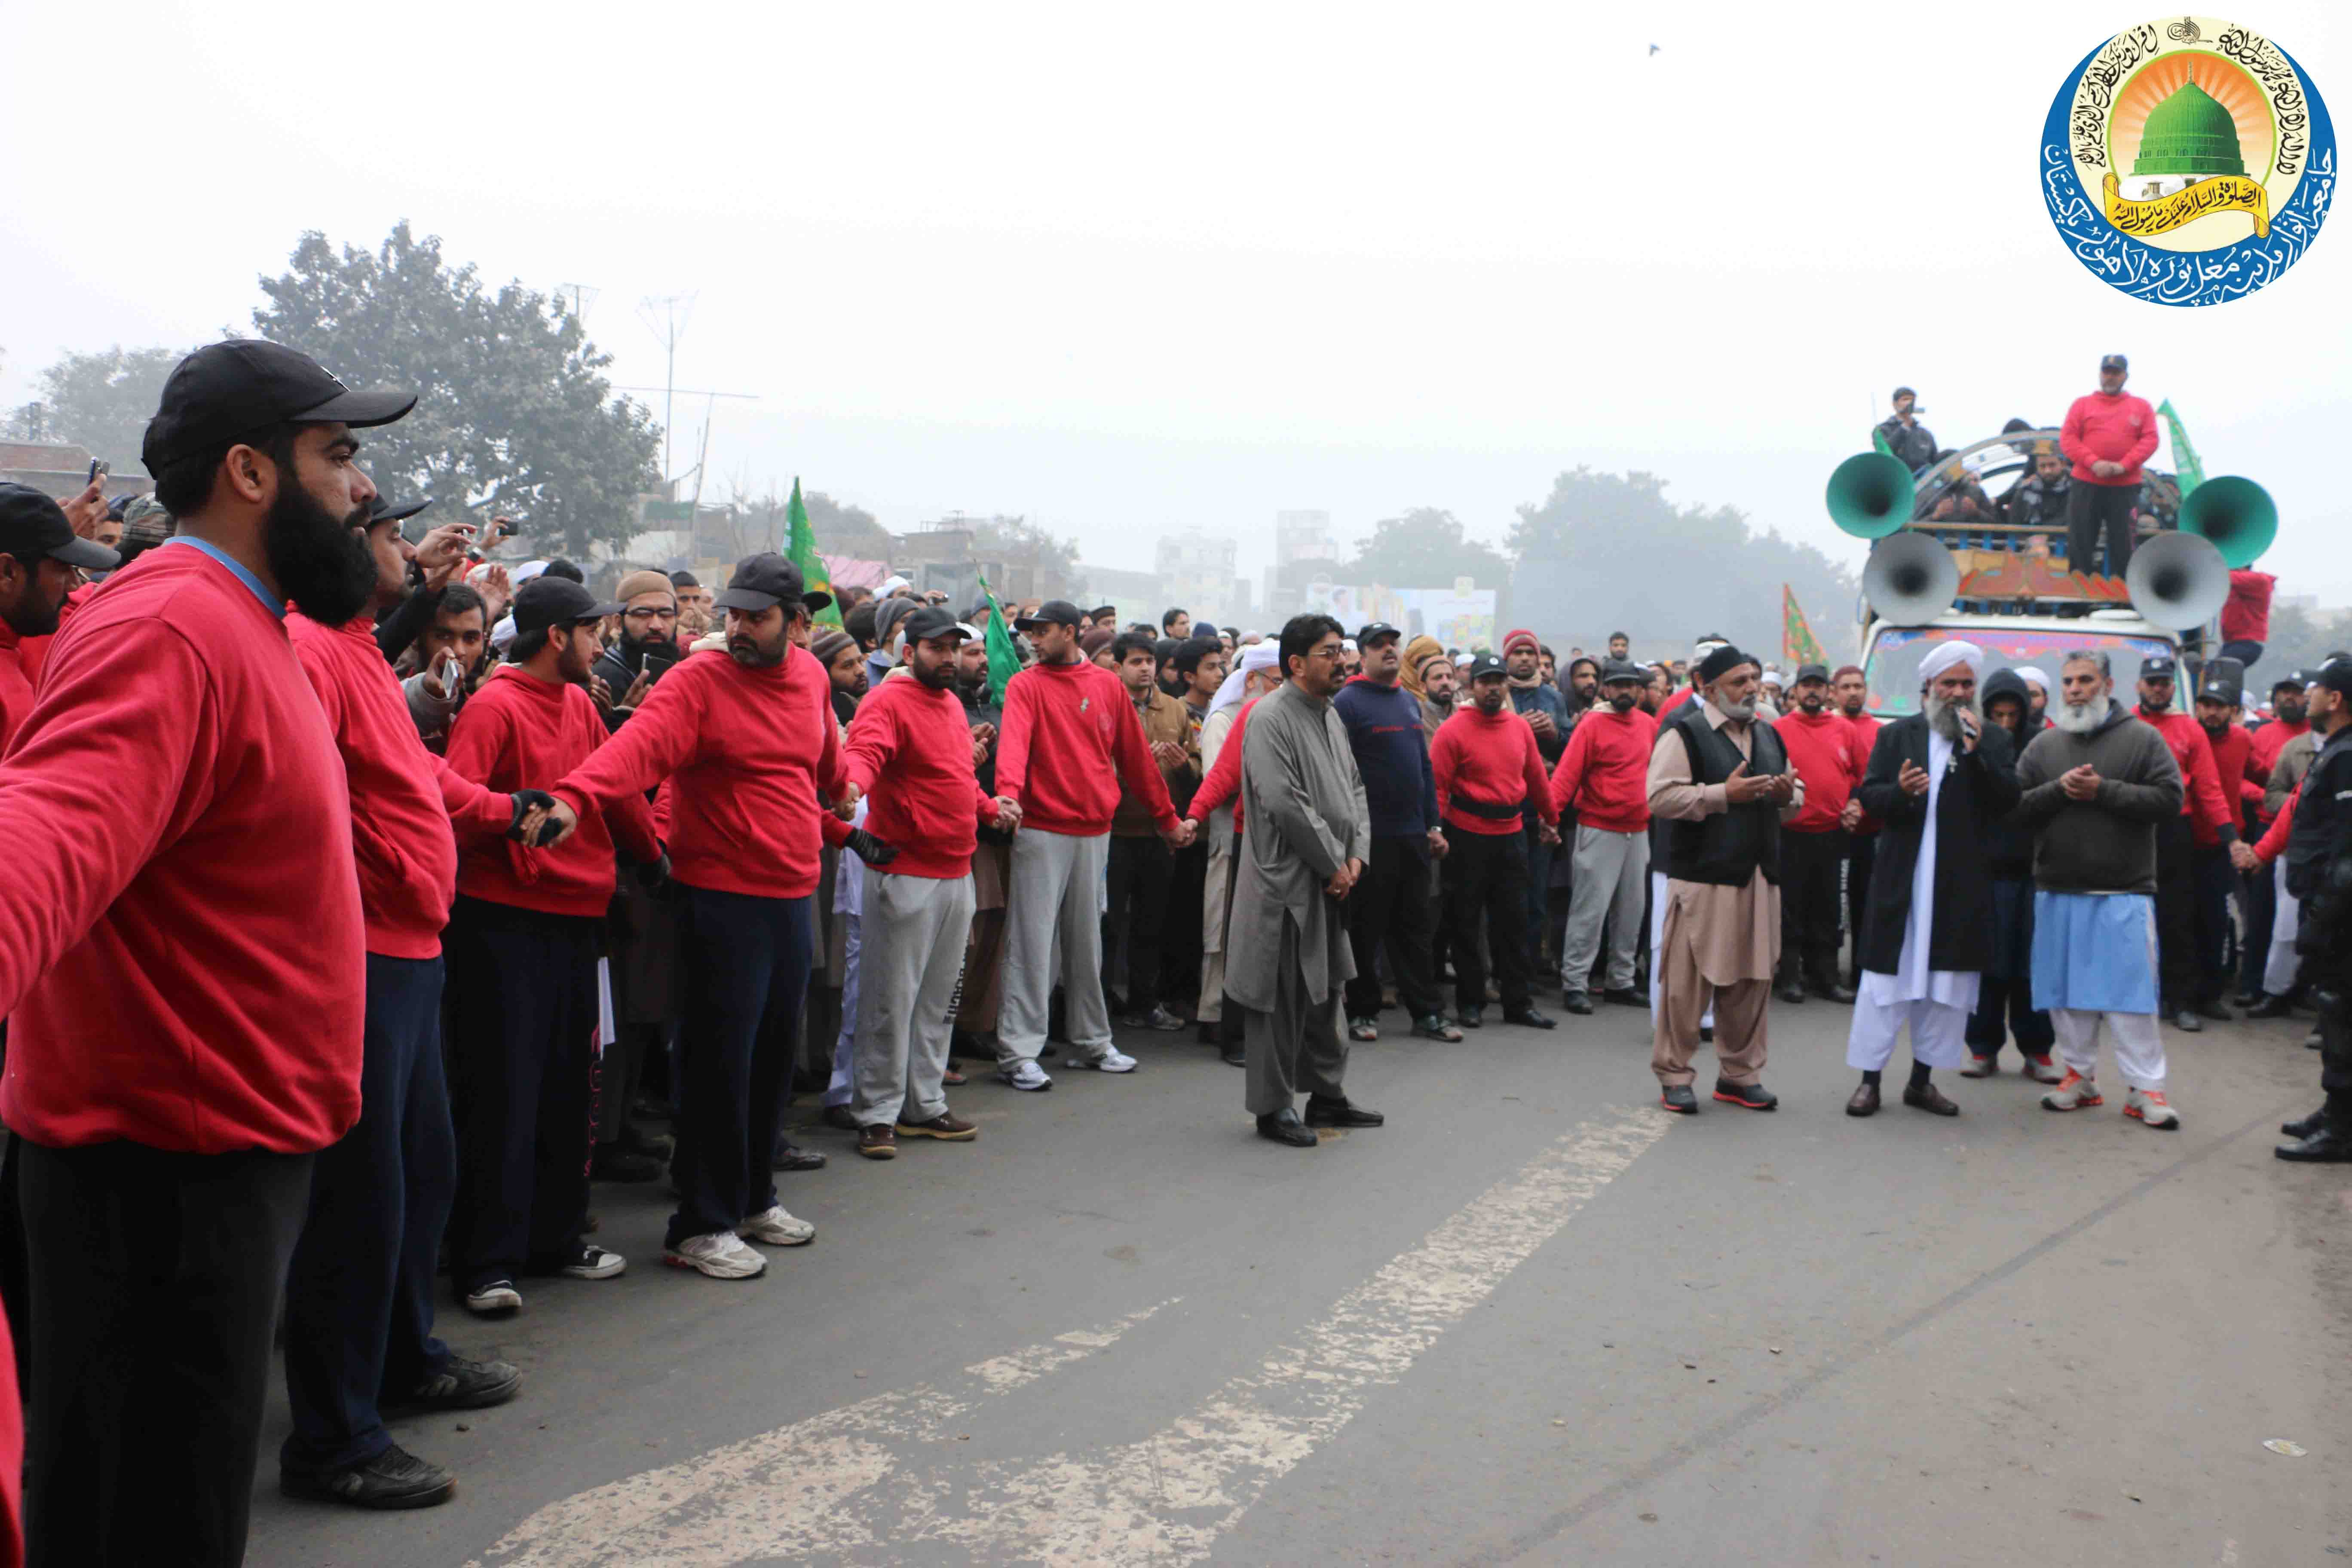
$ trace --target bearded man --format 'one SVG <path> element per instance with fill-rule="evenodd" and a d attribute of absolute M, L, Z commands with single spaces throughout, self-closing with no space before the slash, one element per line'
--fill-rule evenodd
<path fill-rule="evenodd" d="M 1880 1109 L 1880 1078 L 1900 1032 L 1907 1027 L 1913 1064 L 1903 1103 L 1941 1116 L 1957 1116 L 1958 1107 L 1931 1083 L 1932 1069 L 1962 1066 L 1967 1023 L 1977 1004 L 1979 977 L 1991 955 L 1992 894 L 1985 846 L 1992 827 L 2016 805 L 2019 795 L 2008 731 L 1985 725 L 1976 704 L 1976 672 L 1985 657 L 1976 645 L 1956 640 L 1940 643 L 1921 661 L 1922 711 L 1885 725 L 1876 739 L 1859 795 L 1864 809 L 1885 824 L 1867 901 L 1868 922 L 1856 937 L 1863 978 L 1849 1037 L 1848 1063 L 1863 1075 L 1845 1109 L 1850 1116 L 1869 1116 Z"/>
<path fill-rule="evenodd" d="M 2013 1036 L 2022 1060 L 2021 1071 L 2034 1081 L 2055 1085 L 2063 1076 L 2049 1058 L 2055 1037 L 2047 1015 L 2034 1008 L 2032 1002 L 2032 881 L 2033 833 L 2012 813 L 1989 829 L 1983 840 L 1986 863 L 1992 883 L 1991 958 L 1979 978 L 1978 1008 L 1969 1020 L 1966 1037 L 1971 1058 L 1960 1076 L 1979 1079 L 1997 1074 L 2001 1045 Z M 2027 685 L 2014 670 L 1995 671 L 1979 688 L 1979 701 L 1988 725 L 2006 731 L 2014 755 L 2048 725 L 2031 711 Z"/>
<path fill-rule="evenodd" d="M 2063 1112 L 2102 1105 L 2095 1078 L 2098 1029 L 2103 1017 L 2115 1037 L 2117 1063 L 2130 1090 L 2124 1113 L 2160 1131 L 2178 1128 L 2179 1119 L 2167 1100 L 2165 1051 L 2157 1021 L 2156 900 L 2158 826 L 2178 818 L 2184 795 L 2180 770 L 2163 736 L 2114 700 L 2111 668 L 2105 653 L 2082 649 L 2061 667 L 2061 702 L 2051 709 L 2053 727 L 2030 742 L 2018 765 L 2019 820 L 2041 830 L 2035 851 L 2034 1005 L 2050 1013 L 2067 1072 L 2058 1087 L 2041 1100 L 2044 1109 Z"/>

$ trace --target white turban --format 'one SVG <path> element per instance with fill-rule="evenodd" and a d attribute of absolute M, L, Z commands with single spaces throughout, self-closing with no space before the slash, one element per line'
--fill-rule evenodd
<path fill-rule="evenodd" d="M 1278 645 L 1268 640 L 1243 647 L 1234 668 L 1218 689 L 1208 710 L 1212 713 L 1241 701 L 1246 677 L 1250 672 L 1277 668 L 1279 658 Z"/>
<path fill-rule="evenodd" d="M 1938 643 L 1921 662 L 1920 676 L 1923 685 L 1933 680 L 1954 667 L 1966 664 L 1973 670 L 1984 661 L 1983 649 L 1967 641 L 1951 640 Z"/>
<path fill-rule="evenodd" d="M 2037 667 L 2018 667 L 2013 671 L 2021 679 L 2038 689 L 2047 697 L 2054 689 L 2054 684 L 2043 670 Z"/>
<path fill-rule="evenodd" d="M 513 616 L 510 613 L 500 619 L 488 634 L 488 640 L 493 647 L 502 652 L 512 644 L 518 634 Z"/>

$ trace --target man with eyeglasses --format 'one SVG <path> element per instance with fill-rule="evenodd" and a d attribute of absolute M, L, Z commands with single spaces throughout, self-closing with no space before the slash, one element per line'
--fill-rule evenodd
<path fill-rule="evenodd" d="M 678 592 L 666 574 L 651 570 L 630 573 L 619 583 L 614 598 L 622 605 L 619 635 L 599 657 L 592 669 L 618 698 L 604 716 L 608 728 L 616 731 L 641 703 L 661 672 L 681 657 L 677 637 L 678 626 Z"/>

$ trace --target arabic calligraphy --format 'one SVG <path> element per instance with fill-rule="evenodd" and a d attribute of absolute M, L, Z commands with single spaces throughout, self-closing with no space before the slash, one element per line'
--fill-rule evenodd
<path fill-rule="evenodd" d="M 2252 215 L 2256 237 L 2268 237 L 2269 217 L 2264 189 L 2258 181 L 2241 175 L 2221 175 L 2203 180 L 2170 195 L 2143 200 L 2126 199 L 2119 195 L 2119 177 L 2112 171 L 2104 175 L 2105 216 L 2118 231 L 2133 237 L 2166 233 L 2215 212 L 2243 212 Z"/>
<path fill-rule="evenodd" d="M 2111 39 L 2084 71 L 2078 84 L 2071 124 L 2075 149 L 2074 159 L 2089 166 L 2104 166 L 2106 159 L 2105 136 L 2107 118 L 2116 90 L 2143 61 L 2155 56 L 2160 47 L 2157 27 L 2151 23 L 2135 26 Z"/>

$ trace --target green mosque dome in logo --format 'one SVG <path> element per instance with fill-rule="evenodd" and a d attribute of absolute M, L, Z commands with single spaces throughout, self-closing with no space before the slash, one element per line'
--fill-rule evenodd
<path fill-rule="evenodd" d="M 2136 175 L 2242 175 L 2245 172 L 2234 120 L 2230 111 L 2192 80 L 2156 105 L 2148 113 L 2132 174 Z"/>

